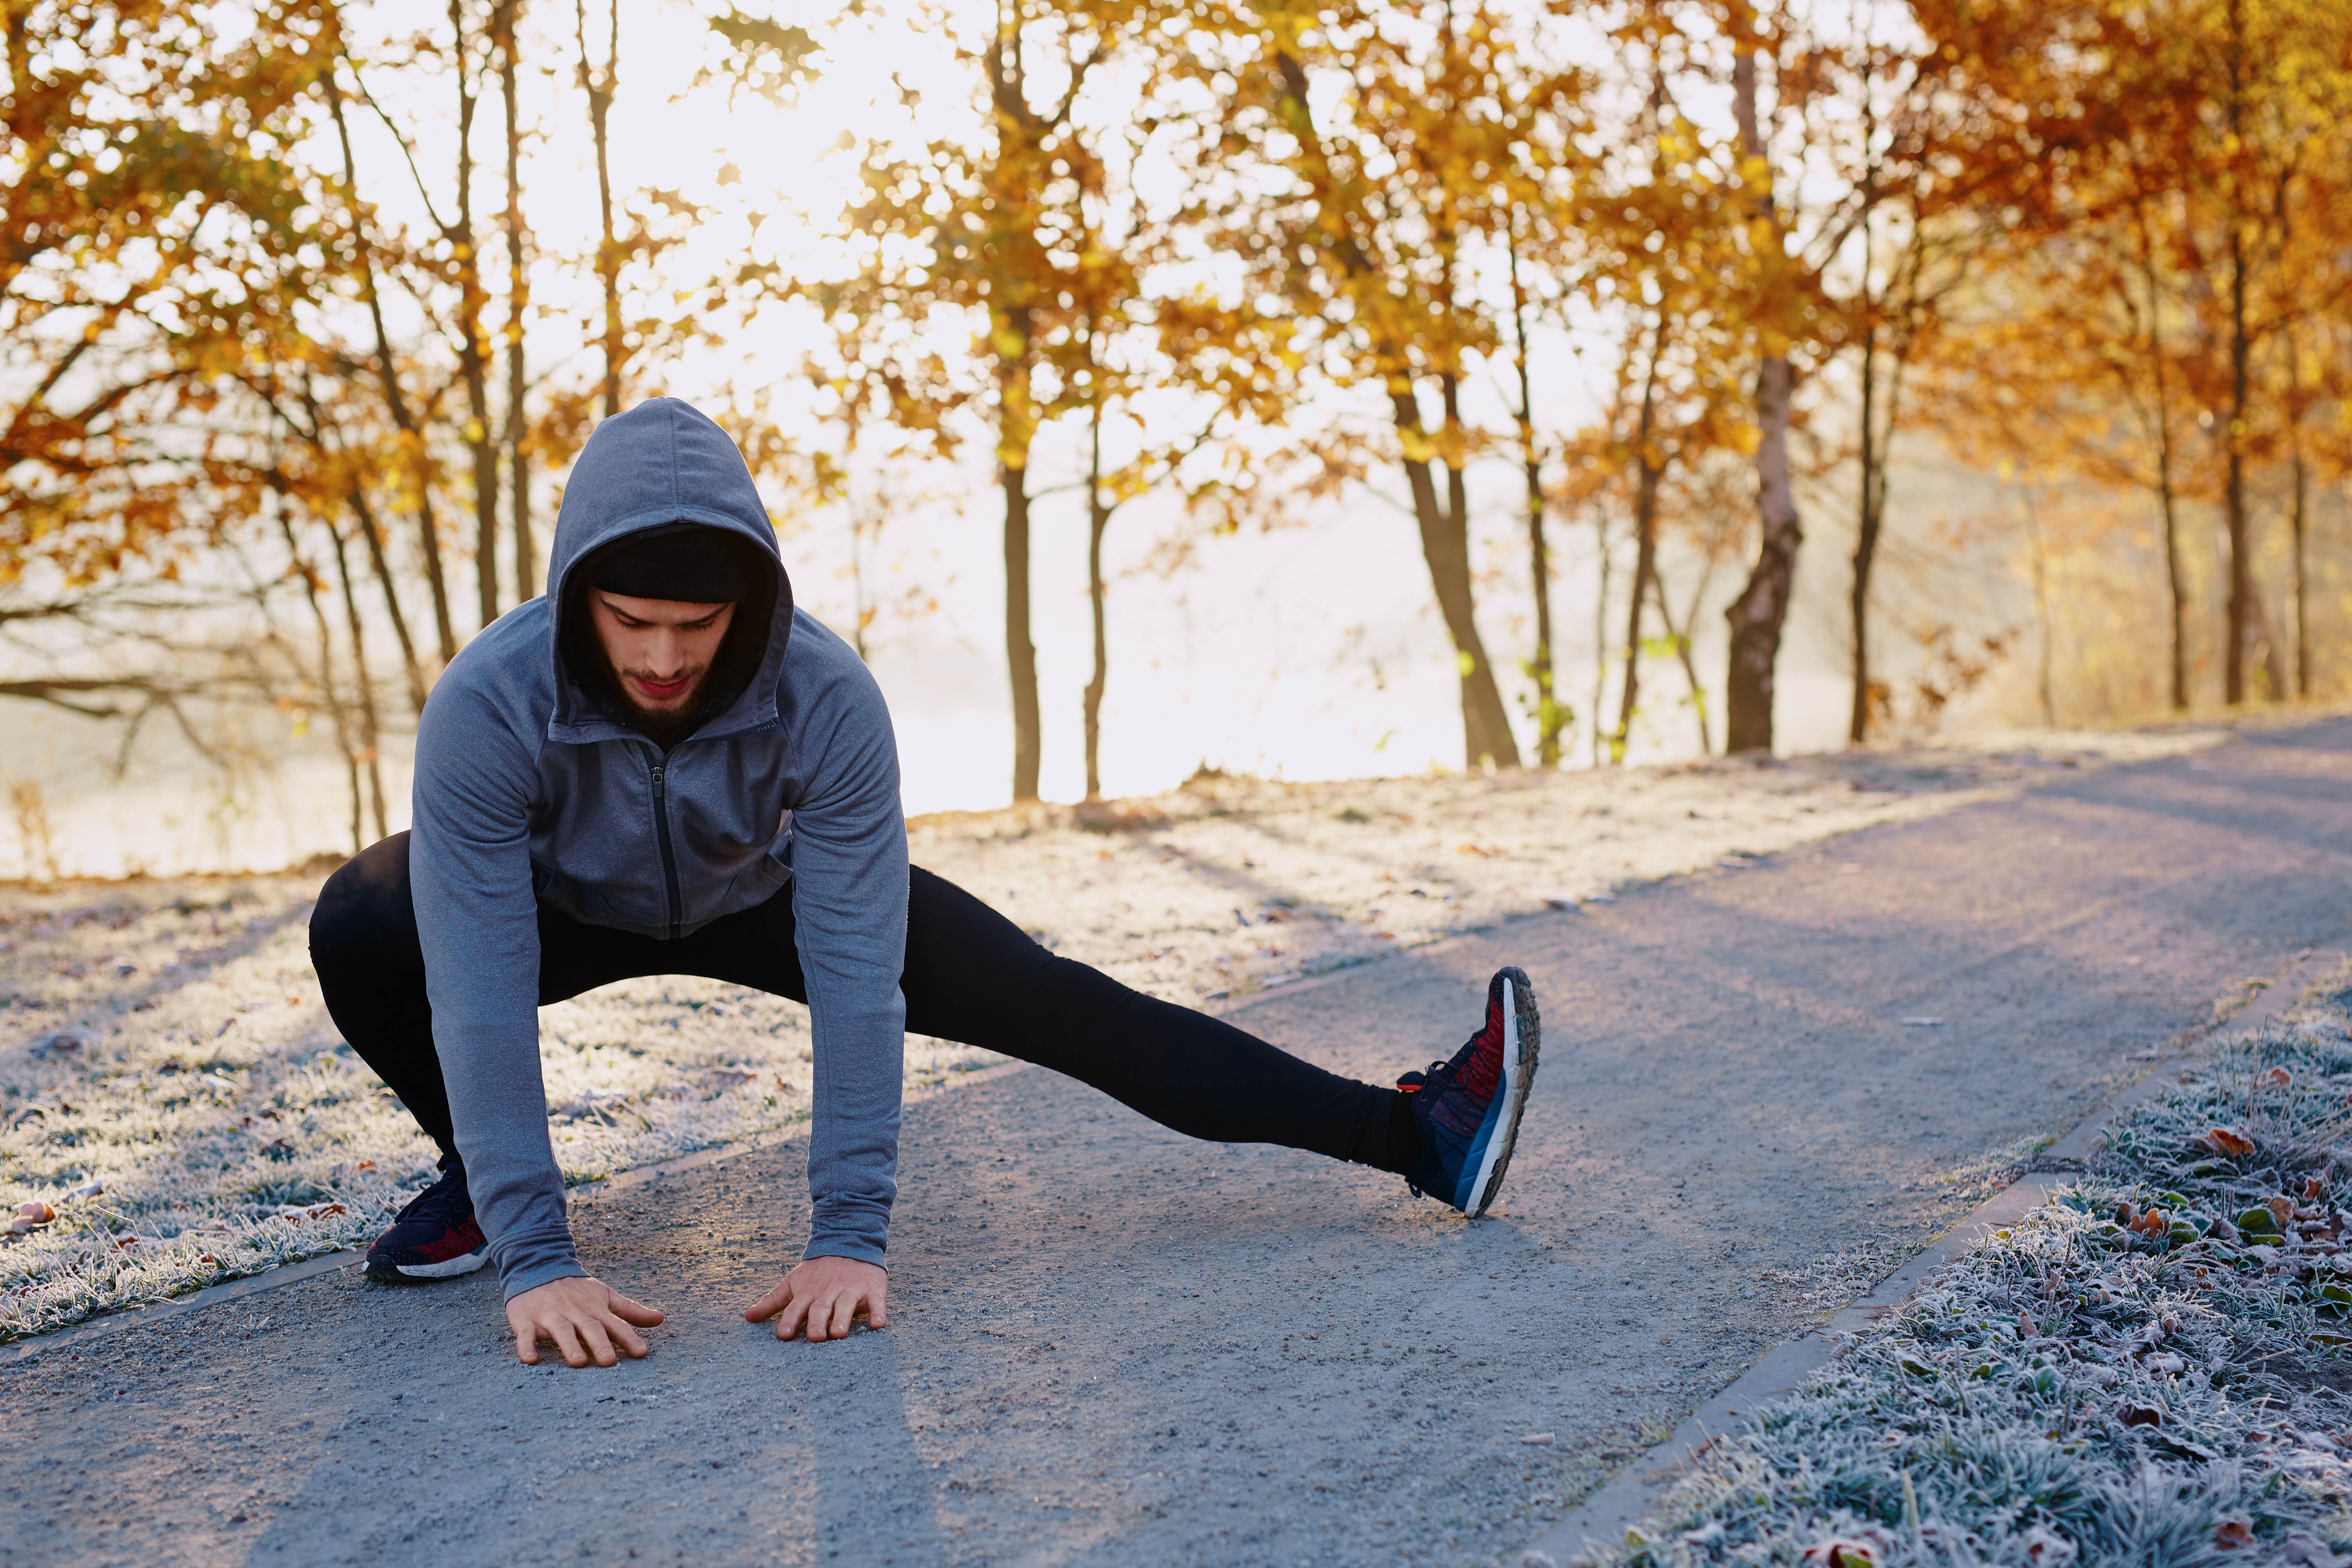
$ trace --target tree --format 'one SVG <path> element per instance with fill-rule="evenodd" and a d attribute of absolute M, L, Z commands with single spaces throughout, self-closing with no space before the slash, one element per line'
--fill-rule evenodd
<path fill-rule="evenodd" d="M 1726 694 L 1727 752 L 1772 750 L 1777 662 L 1802 533 L 1790 463 L 1789 437 L 1795 406 L 1796 372 L 1790 351 L 1807 302 L 1805 279 L 1788 253 L 1785 224 L 1776 199 L 1772 162 L 1759 98 L 1759 55 L 1787 41 L 1747 0 L 1727 0 L 1724 22 L 1732 58 L 1732 103 L 1738 141 L 1740 178 L 1750 209 L 1751 300 L 1747 321 L 1754 341 L 1758 552 L 1745 585 L 1726 614 L 1731 633 Z M 1785 69 L 1776 72 L 1776 87 L 1784 85 Z"/>
<path fill-rule="evenodd" d="M 2339 207 L 2347 157 L 2346 7 L 2336 2 L 2296 8 L 2237 0 L 2183 0 L 2155 9 L 2085 0 L 2073 5 L 1928 6 L 1922 11 L 1930 38 L 1969 84 L 1989 130 L 1969 150 L 1983 195 L 2001 209 L 2004 244 L 1974 284 L 1983 319 L 1953 345 L 1944 380 L 1960 389 L 1956 404 L 1992 446 L 2026 462 L 2148 492 L 2160 511 L 2170 608 L 2170 702 L 2189 701 L 2183 510 L 2198 501 L 2219 508 L 2224 527 L 2223 699 L 2244 701 L 2261 665 L 2274 696 L 2289 686 L 2253 572 L 2258 550 L 2255 475 L 2283 463 L 2291 469 L 2309 404 L 2295 395 L 2295 331 L 2340 309 L 2352 284 L 2339 246 L 2312 239 L 2312 216 Z"/>
<path fill-rule="evenodd" d="M 9 0 L 0 6 L 7 83 L 0 115 L 0 626 L 79 635 L 84 652 L 122 658 L 105 674 L 55 673 L 0 688 L 1 692 L 136 724 L 149 712 L 183 710 L 194 688 L 153 617 L 210 600 L 212 590 L 183 574 L 239 531 L 268 525 L 264 494 L 217 481 L 260 442 L 235 373 L 292 339 L 321 289 L 315 192 L 290 152 L 308 134 L 306 88 L 326 26 L 317 6 L 294 0 L 252 7 L 249 32 L 227 44 L 182 5 L 89 0 Z"/>
<path fill-rule="evenodd" d="M 1152 6 L 1115 0 L 999 0 L 985 33 L 954 45 L 971 95 L 957 132 L 913 144 L 884 139 L 868 143 L 861 166 L 864 193 L 841 217 L 839 231 L 855 259 L 843 275 L 817 279 L 756 278 L 769 300 L 806 299 L 835 327 L 835 364 L 851 396 L 878 398 L 906 429 L 929 435 L 941 452 L 955 446 L 959 420 L 985 428 L 1002 501 L 1005 647 L 1013 719 L 1013 800 L 1036 799 L 1043 744 L 1031 597 L 1031 456 L 1058 385 L 1040 387 L 1055 350 L 1085 337 L 1090 310 L 1075 290 L 1100 220 L 1101 162 L 1088 148 L 1081 105 L 1088 82 L 1114 58 L 1140 60 L 1136 41 L 1158 21 Z M 734 13 L 715 24 L 735 47 L 728 68 L 739 83 L 790 81 L 816 47 L 807 32 Z M 926 12 L 924 25 L 954 37 L 950 16 Z M 901 87 L 900 103 L 911 110 L 919 96 Z"/>
<path fill-rule="evenodd" d="M 1520 754 L 1476 618 L 1469 537 L 1468 467 L 1494 440 L 1464 412 L 1464 381 L 1482 361 L 1502 354 L 1516 220 L 1532 199 L 1567 203 L 1585 158 L 1578 143 L 1590 83 L 1538 16 L 1515 19 L 1482 4 L 1405 2 L 1307 12 L 1275 3 L 1225 15 L 1220 36 L 1195 44 L 1195 79 L 1215 84 L 1217 139 L 1192 207 L 1207 249 L 1239 267 L 1240 280 L 1222 296 L 1170 305 L 1179 330 L 1170 350 L 1237 409 L 1281 410 L 1329 390 L 1357 397 L 1368 418 L 1361 425 L 1302 434 L 1301 442 L 1332 475 L 1355 479 L 1392 464 L 1402 467 L 1425 564 L 1458 668 L 1466 766 L 1517 767 Z"/>

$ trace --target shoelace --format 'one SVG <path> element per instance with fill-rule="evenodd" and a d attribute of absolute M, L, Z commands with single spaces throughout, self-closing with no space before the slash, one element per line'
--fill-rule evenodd
<path fill-rule="evenodd" d="M 396 1217 L 401 1222 L 438 1220 L 446 1226 L 456 1226 L 473 1211 L 469 1195 L 461 1172 L 449 1172 L 403 1208 Z"/>

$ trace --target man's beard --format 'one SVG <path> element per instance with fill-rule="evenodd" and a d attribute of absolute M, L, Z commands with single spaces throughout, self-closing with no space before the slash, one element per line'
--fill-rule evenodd
<path fill-rule="evenodd" d="M 677 727 L 698 711 L 709 687 L 712 665 L 707 664 L 694 670 L 683 697 L 662 708 L 648 708 L 636 699 L 628 679 L 635 672 L 617 668 L 606 656 L 605 664 L 611 686 L 633 718 L 647 729 L 656 731 Z"/>

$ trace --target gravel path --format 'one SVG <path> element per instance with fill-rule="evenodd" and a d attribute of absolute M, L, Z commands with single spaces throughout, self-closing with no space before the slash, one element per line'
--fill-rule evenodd
<path fill-rule="evenodd" d="M 1420 1065 L 1465 1033 L 1492 966 L 1520 962 L 1543 992 L 1548 1047 L 1529 1126 L 1496 1215 L 1470 1227 L 1379 1175 L 1276 1149 L 1192 1145 L 1050 1074 L 1015 1070 L 910 1107 L 893 1262 L 898 1326 L 833 1347 L 784 1346 L 732 1319 L 799 1237 L 797 1147 L 785 1144 L 614 1194 L 580 1210 L 584 1252 L 607 1278 L 672 1310 L 653 1359 L 604 1373 L 515 1366 L 487 1279 L 430 1290 L 375 1290 L 347 1271 L 0 1368 L 0 1563 L 432 1562 L 1307 1563 L 1497 1561 L 1821 1306 L 1827 1281 L 1856 1279 L 1916 1247 L 1984 1180 L 1983 1154 L 2070 1125 L 2150 1047 L 2200 1020 L 2238 981 L 2352 938 L 2352 722 L 2332 721 L 2106 772 L 1641 891 L 1278 991 L 1237 1016 L 1286 1047 L 1367 1077 Z"/>

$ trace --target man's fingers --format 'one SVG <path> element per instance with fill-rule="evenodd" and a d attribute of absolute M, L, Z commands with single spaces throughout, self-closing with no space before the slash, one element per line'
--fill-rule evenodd
<path fill-rule="evenodd" d="M 812 1302 L 804 1297 L 793 1300 L 784 1309 L 779 1317 L 775 1332 L 780 1340 L 789 1341 L 801 1331 L 804 1321 L 808 1321 L 813 1331 Z"/>
<path fill-rule="evenodd" d="M 881 1330 L 887 1328 L 887 1278 L 885 1282 L 876 1287 L 871 1293 L 868 1310 L 869 1329 Z"/>
<path fill-rule="evenodd" d="M 747 1321 L 758 1322 L 775 1316 L 790 1303 L 793 1293 L 792 1284 L 788 1277 L 766 1293 L 744 1313 Z"/>
<path fill-rule="evenodd" d="M 617 1359 L 613 1347 L 611 1337 L 603 1324 L 592 1320 L 579 1325 L 579 1333 L 595 1364 L 601 1367 L 610 1368 L 615 1365 Z"/>
<path fill-rule="evenodd" d="M 589 1354 L 583 1347 L 582 1332 L 579 1326 L 569 1321 L 562 1321 L 552 1325 L 546 1331 L 568 1365 L 575 1369 L 583 1368 L 589 1363 Z"/>
<path fill-rule="evenodd" d="M 665 1320 L 665 1314 L 661 1310 L 638 1302 L 617 1292 L 611 1292 L 608 1306 L 613 1313 L 625 1322 L 639 1327 L 659 1326 Z"/>
<path fill-rule="evenodd" d="M 855 1316 L 863 1299 L 862 1291 L 843 1290 L 829 1302 L 829 1326 L 826 1337 L 836 1340 L 847 1337 L 852 1331 Z"/>
<path fill-rule="evenodd" d="M 614 1347 L 635 1359 L 642 1359 L 649 1352 L 646 1341 L 630 1327 L 623 1323 L 606 1326 Z"/>
<path fill-rule="evenodd" d="M 517 1338 L 519 1360 L 525 1365 L 536 1365 L 541 1361 L 536 1335 L 526 1335 L 518 1331 Z"/>

